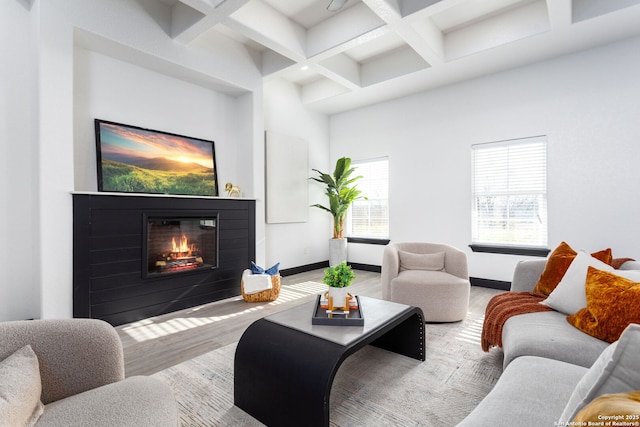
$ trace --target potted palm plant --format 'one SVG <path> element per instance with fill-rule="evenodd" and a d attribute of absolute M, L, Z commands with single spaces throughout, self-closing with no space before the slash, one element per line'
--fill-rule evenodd
<path fill-rule="evenodd" d="M 344 236 L 344 224 L 345 216 L 349 207 L 354 200 L 363 199 L 367 199 L 360 196 L 361 192 L 354 183 L 363 176 L 350 177 L 356 168 L 351 168 L 351 159 L 347 157 L 343 157 L 337 160 L 333 174 L 324 173 L 316 169 L 312 169 L 319 176 L 310 178 L 316 181 L 326 185 L 326 194 L 329 202 L 327 206 L 319 204 L 311 205 L 329 212 L 333 217 L 333 237 L 330 241 L 330 265 L 331 267 L 347 259 L 347 242 Z"/>
<path fill-rule="evenodd" d="M 338 265 L 331 266 L 324 271 L 325 275 L 323 279 L 323 283 L 327 284 L 329 288 L 328 292 L 328 296 L 332 298 L 334 306 L 341 307 L 346 304 L 347 293 L 348 295 L 347 289 L 351 284 L 352 280 L 356 278 L 351 268 L 345 261 L 337 264 Z"/>

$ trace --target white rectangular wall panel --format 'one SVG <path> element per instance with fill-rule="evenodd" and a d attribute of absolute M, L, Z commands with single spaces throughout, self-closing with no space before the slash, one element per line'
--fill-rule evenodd
<path fill-rule="evenodd" d="M 266 149 L 266 223 L 284 223 L 307 222 L 309 209 L 308 190 L 310 172 L 308 168 L 308 145 L 305 140 L 268 131 L 265 133 Z"/>

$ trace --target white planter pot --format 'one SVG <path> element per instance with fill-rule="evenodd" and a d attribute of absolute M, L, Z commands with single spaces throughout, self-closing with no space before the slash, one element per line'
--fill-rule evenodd
<path fill-rule="evenodd" d="M 347 261 L 347 238 L 341 239 L 329 239 L 329 262 L 330 266 L 334 266 L 344 261 Z"/>
<path fill-rule="evenodd" d="M 333 297 L 333 303 L 334 307 L 342 307 L 345 305 L 348 292 L 348 287 L 338 288 L 333 287 L 329 287 L 329 297 Z"/>

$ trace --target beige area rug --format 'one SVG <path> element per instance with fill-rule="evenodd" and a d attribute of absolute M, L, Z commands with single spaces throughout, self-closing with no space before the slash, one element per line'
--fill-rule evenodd
<path fill-rule="evenodd" d="M 330 418 L 332 426 L 454 426 L 470 412 L 492 388 L 502 371 L 502 353 L 496 350 L 486 354 L 480 348 L 480 337 L 484 313 L 472 313 L 463 322 L 448 324 L 427 324 L 426 361 L 422 362 L 374 347 L 368 346 L 346 359 L 335 377 L 330 400 Z M 236 344 L 232 344 L 169 368 L 154 375 L 172 387 L 178 402 L 182 426 L 262 426 L 263 424 L 233 405 L 233 361 Z"/>

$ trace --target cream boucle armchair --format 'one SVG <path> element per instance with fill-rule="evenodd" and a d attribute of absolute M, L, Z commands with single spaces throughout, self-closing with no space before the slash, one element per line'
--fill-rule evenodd
<path fill-rule="evenodd" d="M 383 254 L 381 281 L 382 289 L 382 298 L 386 300 L 419 307 L 423 310 L 425 321 L 432 322 L 450 322 L 459 321 L 465 318 L 468 312 L 470 289 L 466 254 L 458 249 L 448 245 L 422 242 L 401 242 L 388 244 Z"/>
<path fill-rule="evenodd" d="M 51 320 L 13 321 L 0 323 L 0 362 L 8 360 L 21 349 L 30 344 L 33 351 L 27 350 L 32 358 L 34 352 L 37 359 L 34 377 L 38 376 L 38 364 L 40 373 L 37 386 L 42 385 L 40 399 L 44 408 L 35 426 L 170 426 L 174 427 L 178 425 L 177 406 L 172 390 L 159 380 L 150 377 L 136 376 L 125 379 L 123 352 L 121 341 L 115 329 L 107 323 L 97 319 L 57 319 Z M 27 404 L 26 399 L 18 398 L 13 403 Z"/>

